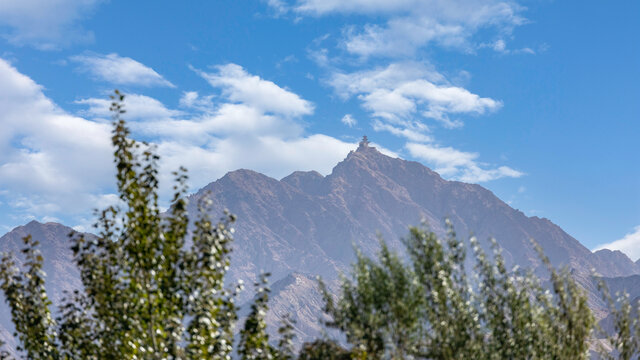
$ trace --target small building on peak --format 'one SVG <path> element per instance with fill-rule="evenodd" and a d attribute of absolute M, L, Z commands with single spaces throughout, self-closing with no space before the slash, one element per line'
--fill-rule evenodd
<path fill-rule="evenodd" d="M 369 143 L 368 139 L 366 135 L 364 135 L 359 145 L 360 148 L 364 148 L 369 147 Z"/>

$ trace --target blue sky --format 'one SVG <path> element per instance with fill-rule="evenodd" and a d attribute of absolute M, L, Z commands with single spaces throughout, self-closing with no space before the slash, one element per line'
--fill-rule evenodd
<path fill-rule="evenodd" d="M 635 1 L 600 2 L 468 0 L 308 0 L 149 2 L 82 0 L 4 0 L 0 4 L 0 228 L 3 232 L 32 219 L 59 221 L 83 230 L 93 222 L 91 209 L 114 202 L 109 136 L 108 96 L 116 87 L 127 94 L 127 116 L 136 138 L 156 143 L 162 159 L 163 195 L 168 199 L 170 171 L 184 164 L 190 169 L 192 189 L 196 189 L 237 168 L 250 168 L 280 179 L 294 170 L 317 170 L 325 174 L 353 148 L 363 133 L 388 154 L 422 162 L 450 179 L 479 183 L 528 215 L 549 218 L 591 249 L 604 245 L 623 250 L 634 259 L 640 258 L 640 166 L 638 145 L 640 110 L 640 3 Z"/>

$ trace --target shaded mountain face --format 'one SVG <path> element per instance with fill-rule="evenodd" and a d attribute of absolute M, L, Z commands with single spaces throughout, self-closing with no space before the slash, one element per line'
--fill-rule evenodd
<path fill-rule="evenodd" d="M 197 217 L 197 202 L 207 197 L 214 201 L 209 213 L 215 220 L 227 209 L 238 216 L 229 276 L 231 281 L 242 279 L 248 284 L 253 283 L 261 271 L 271 272 L 273 285 L 271 304 L 272 309 L 268 315 L 269 328 L 274 331 L 279 325 L 279 318 L 286 312 L 292 313 L 297 322 L 298 343 L 322 335 L 318 320 L 321 316 L 322 300 L 315 286 L 314 275 L 324 276 L 330 286 L 335 286 L 339 272 L 348 272 L 350 263 L 354 260 L 354 245 L 370 256 L 379 248 L 378 236 L 382 236 L 393 249 L 403 249 L 401 238 L 408 233 L 408 227 L 425 221 L 437 234 L 444 235 L 444 218 L 450 218 L 461 240 L 473 234 L 482 241 L 492 237 L 496 238 L 509 264 L 538 269 L 541 263 L 529 239 L 536 239 L 555 266 L 567 265 L 573 269 L 575 278 L 589 291 L 591 305 L 602 320 L 607 314 L 591 275 L 592 268 L 606 278 L 640 274 L 640 263 L 635 263 L 620 252 L 604 250 L 594 254 L 548 219 L 529 217 L 507 205 L 488 190 L 478 185 L 446 180 L 420 163 L 385 156 L 365 143 L 357 149 L 353 151 L 326 176 L 313 172 L 295 172 L 280 181 L 250 170 L 237 170 L 208 185 L 189 198 L 189 212 L 192 219 Z M 55 302 L 64 290 L 79 286 L 78 274 L 72 262 L 68 235 L 71 229 L 58 224 L 41 224 L 32 222 L 11 232 L 0 239 L 0 251 L 10 250 L 18 252 L 22 244 L 21 238 L 29 233 L 42 242 L 48 286 Z M 8 313 L 0 307 L 0 319 L 6 330 Z M 239 303 L 248 302 L 252 296 L 252 291 L 245 291 Z"/>

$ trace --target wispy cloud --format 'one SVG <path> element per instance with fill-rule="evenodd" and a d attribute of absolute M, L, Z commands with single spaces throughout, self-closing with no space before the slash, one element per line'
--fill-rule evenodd
<path fill-rule="evenodd" d="M 195 70 L 211 85 L 222 90 L 224 96 L 229 100 L 234 102 L 243 103 L 261 111 L 273 113 L 286 116 L 297 116 L 308 115 L 314 112 L 314 107 L 312 103 L 299 97 L 297 94 L 282 88 L 271 81 L 265 80 L 257 76 L 249 74 L 240 66 L 236 64 L 226 64 L 215 67 L 218 71 L 211 73 Z"/>
<path fill-rule="evenodd" d="M 329 81 L 339 95 L 346 98 L 356 95 L 365 109 L 371 111 L 373 116 L 396 124 L 401 123 L 405 124 L 422 119 L 435 119 L 446 127 L 451 128 L 462 126 L 462 121 L 450 117 L 462 114 L 482 114 L 499 109 L 502 105 L 500 101 L 481 97 L 464 88 L 452 85 L 439 73 L 422 64 L 411 62 L 393 63 L 386 67 L 352 73 L 334 73 Z"/>
<path fill-rule="evenodd" d="M 623 252 L 633 260 L 636 261 L 640 258 L 640 226 L 636 226 L 632 232 L 627 234 L 622 238 L 609 243 L 603 244 L 595 248 L 593 251 L 597 251 L 602 249 L 619 250 Z"/>
<path fill-rule="evenodd" d="M 357 124 L 357 120 L 350 114 L 347 114 L 342 117 L 341 122 L 349 127 L 352 127 L 356 125 Z"/>
<path fill-rule="evenodd" d="M 128 57 L 119 56 L 118 54 L 113 53 L 105 55 L 98 54 L 82 55 L 72 56 L 71 60 L 80 64 L 80 70 L 88 73 L 97 79 L 114 84 L 125 85 L 133 85 L 146 87 L 155 86 L 175 87 L 172 83 L 167 80 L 161 75 L 151 68 L 139 62 Z"/>
<path fill-rule="evenodd" d="M 525 8 L 512 1 L 488 0 L 401 0 L 391 1 L 369 0 L 300 0 L 286 4 L 281 0 L 271 5 L 281 13 L 286 9 L 299 15 L 318 16 L 326 16 L 332 14 L 348 14 L 369 15 L 373 17 L 387 19 L 381 23 L 368 23 L 360 27 L 351 26 L 346 28 L 342 46 L 350 53 L 364 57 L 376 56 L 387 57 L 399 57 L 411 55 L 421 48 L 431 44 L 435 44 L 449 48 L 455 48 L 468 52 L 473 52 L 477 46 L 472 40 L 474 35 L 481 30 L 493 30 L 494 33 L 503 35 L 511 33 L 514 27 L 521 25 L 527 21 L 521 14 Z"/>
<path fill-rule="evenodd" d="M 476 183 L 489 181 L 505 177 L 510 177 L 515 178 L 523 176 L 523 173 L 506 166 L 492 167 L 488 166 L 477 161 L 478 153 L 463 152 L 450 147 L 441 147 L 428 144 L 409 143 L 405 146 L 411 155 L 424 161 L 434 167 L 435 171 L 446 177 L 465 182 Z"/>
<path fill-rule="evenodd" d="M 126 98 L 127 100 L 127 106 L 126 115 L 129 120 L 142 120 L 146 121 L 167 119 L 179 116 L 184 114 L 182 111 L 169 109 L 162 103 L 156 99 L 144 95 L 136 94 L 128 94 Z M 89 117 L 109 118 L 111 114 L 109 110 L 112 101 L 106 98 L 89 98 L 76 101 L 79 104 L 89 106 L 86 110 L 80 112 L 81 115 Z"/>
<path fill-rule="evenodd" d="M 81 20 L 89 15 L 102 0 L 58 0 L 54 1 L 40 0 L 1 0 L 0 5 L 0 26 L 8 30 L 1 33 L 2 37 L 17 45 L 31 45 L 44 50 L 53 49 L 79 42 L 93 41 L 93 33 L 84 29 L 80 25 Z"/>

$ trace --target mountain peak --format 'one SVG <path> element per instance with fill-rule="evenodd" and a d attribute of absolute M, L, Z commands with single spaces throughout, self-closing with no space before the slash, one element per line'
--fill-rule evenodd
<path fill-rule="evenodd" d="M 358 148 L 354 151 L 357 153 L 374 153 L 381 154 L 375 147 L 371 146 L 367 136 L 365 134 L 359 144 Z"/>
<path fill-rule="evenodd" d="M 358 149 L 365 148 L 369 147 L 369 143 L 368 139 L 366 135 L 364 135 L 361 141 L 360 141 Z"/>

